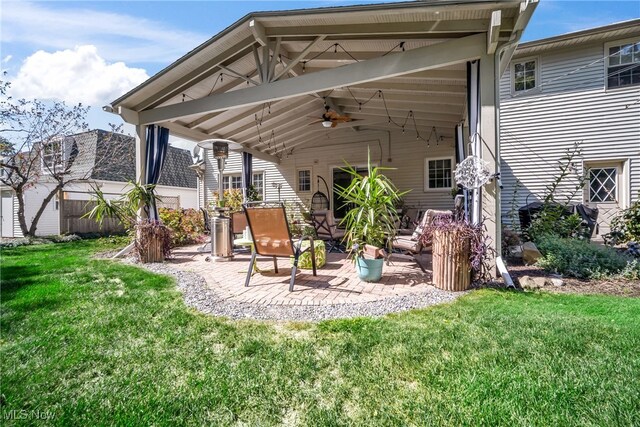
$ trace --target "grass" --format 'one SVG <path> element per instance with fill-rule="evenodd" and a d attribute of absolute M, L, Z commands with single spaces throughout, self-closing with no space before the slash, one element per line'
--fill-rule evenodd
<path fill-rule="evenodd" d="M 488 290 L 474 292 L 451 304 L 384 317 L 305 323 L 273 323 L 229 320 L 202 315 L 186 307 L 171 280 L 134 267 L 90 258 L 93 252 L 110 248 L 104 241 L 80 242 L 16 248 L 2 251 L 1 328 L 0 363 L 3 425 L 37 423 L 47 425 L 377 425 L 564 425 L 587 426 L 640 425 L 640 300 L 631 298 L 504 292 Z M 33 419 L 43 412 L 53 415 L 46 421 Z M 11 411 L 23 411 L 23 421 Z"/>

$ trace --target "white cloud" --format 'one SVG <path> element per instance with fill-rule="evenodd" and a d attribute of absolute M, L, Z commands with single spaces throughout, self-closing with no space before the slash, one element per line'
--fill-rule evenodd
<path fill-rule="evenodd" d="M 23 2 L 12 1 L 3 3 L 0 17 L 1 43 L 26 43 L 41 49 L 67 49 L 80 44 L 85 45 L 89 44 L 97 46 L 103 57 L 110 61 L 124 61 L 128 63 L 158 62 L 165 63 L 177 59 L 189 49 L 206 40 L 209 36 L 168 27 L 165 23 L 128 15 L 80 8 L 68 8 Z"/>
<path fill-rule="evenodd" d="M 22 65 L 16 76 L 12 78 L 11 94 L 16 98 L 39 99 L 48 100 L 52 99 L 65 101 L 72 104 L 81 102 L 86 105 L 101 106 L 123 94 L 148 78 L 146 70 L 138 68 L 130 68 L 124 62 L 108 63 L 99 55 L 96 46 L 86 45 L 70 50 L 57 51 L 52 53 L 39 51 L 28 57 Z"/>
<path fill-rule="evenodd" d="M 5 64 L 9 62 L 13 58 L 12 55 L 7 55 L 2 59 L 2 63 L 6 63 Z"/>

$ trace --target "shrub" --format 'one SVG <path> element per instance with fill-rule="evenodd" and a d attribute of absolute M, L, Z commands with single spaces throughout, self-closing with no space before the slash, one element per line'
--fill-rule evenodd
<path fill-rule="evenodd" d="M 624 210 L 611 221 L 611 232 L 603 236 L 607 244 L 615 245 L 628 242 L 640 242 L 640 197 L 628 208 Z"/>
<path fill-rule="evenodd" d="M 584 279 L 599 279 L 609 277 L 618 276 L 633 280 L 640 278 L 640 264 L 631 258 L 609 247 L 592 244 L 587 241 L 569 238 L 559 238 L 554 235 L 545 235 L 538 238 L 537 245 L 543 256 L 537 264 L 547 270 L 552 272 Z"/>
<path fill-rule="evenodd" d="M 204 232 L 204 221 L 201 212 L 195 209 L 178 209 L 160 208 L 159 211 L 160 218 L 163 224 L 168 227 L 171 232 L 171 246 L 173 247 L 188 244 L 198 243 L 202 241 Z"/>
<path fill-rule="evenodd" d="M 224 192 L 225 203 L 225 207 L 230 209 L 231 212 L 237 212 L 242 210 L 243 198 L 242 190 L 238 189 L 225 189 Z M 211 208 L 214 208 L 218 206 L 218 191 L 213 191 L 213 197 L 214 199 L 211 203 Z"/>

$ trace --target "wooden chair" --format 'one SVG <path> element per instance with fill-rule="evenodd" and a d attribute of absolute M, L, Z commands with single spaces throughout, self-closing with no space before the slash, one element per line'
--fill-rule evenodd
<path fill-rule="evenodd" d="M 399 249 L 412 256 L 415 261 L 424 272 L 424 268 L 420 263 L 417 258 L 423 251 L 429 248 L 422 245 L 419 238 L 424 228 L 432 223 L 435 218 L 445 216 L 453 217 L 453 211 L 449 210 L 437 210 L 427 209 L 422 218 L 411 236 L 396 236 L 392 242 L 393 249 Z"/>
<path fill-rule="evenodd" d="M 278 273 L 277 258 L 294 256 L 289 287 L 289 291 L 293 291 L 299 258 L 301 254 L 310 251 L 312 263 L 313 275 L 317 276 L 313 239 L 309 238 L 311 242 L 309 248 L 302 250 L 302 242 L 306 237 L 301 237 L 296 243 L 292 239 L 283 203 L 265 202 L 255 202 L 242 205 L 244 210 L 254 243 L 254 247 L 244 286 L 249 286 L 257 255 L 273 257 L 275 273 Z"/>
<path fill-rule="evenodd" d="M 332 210 L 319 210 L 311 213 L 311 219 L 317 235 L 321 239 L 327 242 L 328 246 L 327 252 L 332 252 L 333 249 L 338 249 L 339 252 L 345 252 L 340 249 L 340 245 L 345 235 L 345 231 L 339 228 L 338 230 Z"/>

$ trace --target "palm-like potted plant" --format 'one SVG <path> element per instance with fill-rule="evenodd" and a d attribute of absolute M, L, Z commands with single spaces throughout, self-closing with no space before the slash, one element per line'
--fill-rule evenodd
<path fill-rule="evenodd" d="M 162 199 L 154 193 L 154 185 L 143 185 L 133 182 L 129 182 L 131 188 L 117 199 L 110 199 L 97 187 L 93 187 L 93 199 L 95 206 L 82 217 L 91 218 L 101 224 L 107 218 L 117 218 L 124 226 L 127 232 L 134 237 L 134 248 L 141 262 L 161 262 L 170 255 L 171 234 L 168 228 L 159 221 L 139 220 L 138 211 L 141 207 L 155 204 Z"/>
<path fill-rule="evenodd" d="M 342 170 L 350 174 L 352 181 L 347 187 L 335 186 L 339 195 L 345 200 L 345 204 L 349 209 L 341 223 L 345 226 L 347 243 L 355 259 L 356 268 L 361 279 L 367 281 L 375 282 L 381 278 L 384 259 L 384 247 L 390 249 L 397 230 L 398 215 L 396 205 L 408 191 L 400 192 L 390 179 L 381 172 L 387 170 L 391 170 L 395 168 L 375 167 L 371 164 L 370 152 L 368 155 L 367 175 L 360 175 L 356 169 L 347 163 Z"/>

